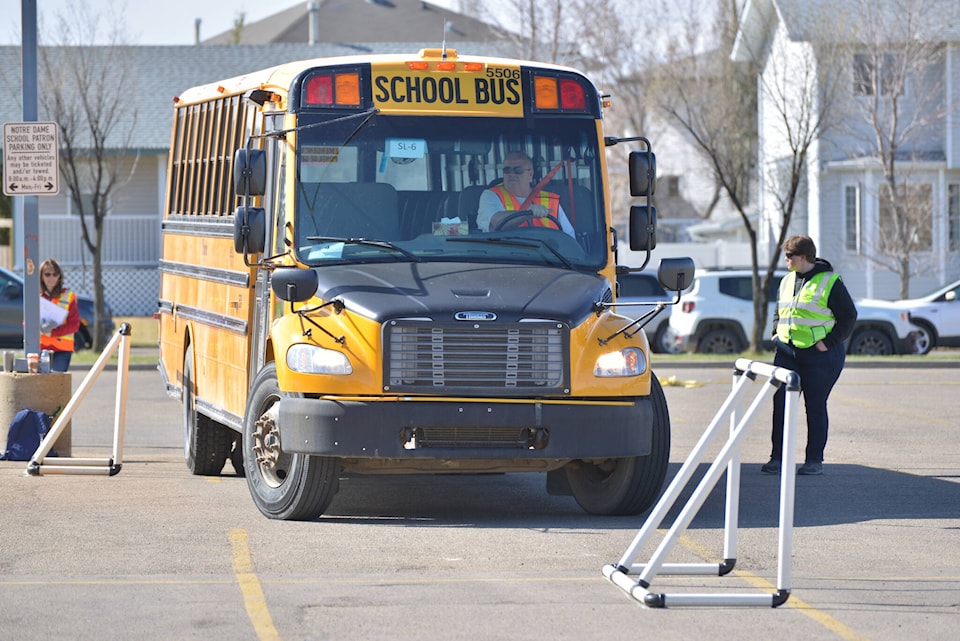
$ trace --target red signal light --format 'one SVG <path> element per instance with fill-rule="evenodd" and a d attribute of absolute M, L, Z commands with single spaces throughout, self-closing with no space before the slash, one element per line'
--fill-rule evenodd
<path fill-rule="evenodd" d="M 580 83 L 571 79 L 560 79 L 560 85 L 561 107 L 563 110 L 586 111 L 586 101 L 584 89 Z"/>
<path fill-rule="evenodd" d="M 304 84 L 302 101 L 304 106 L 339 107 L 358 107 L 361 103 L 360 74 L 355 71 L 339 71 L 341 72 L 318 73 L 309 77 Z"/>
<path fill-rule="evenodd" d="M 312 105 L 333 105 L 334 100 L 333 85 L 333 76 L 328 74 L 323 75 L 315 75 L 307 80 L 305 92 L 305 104 Z"/>

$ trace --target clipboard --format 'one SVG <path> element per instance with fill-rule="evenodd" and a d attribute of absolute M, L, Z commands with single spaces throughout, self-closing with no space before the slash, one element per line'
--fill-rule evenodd
<path fill-rule="evenodd" d="M 55 304 L 41 296 L 40 299 L 40 312 L 41 322 L 46 321 L 55 321 L 58 327 L 63 324 L 67 318 L 68 314 L 68 310 L 60 306 Z"/>

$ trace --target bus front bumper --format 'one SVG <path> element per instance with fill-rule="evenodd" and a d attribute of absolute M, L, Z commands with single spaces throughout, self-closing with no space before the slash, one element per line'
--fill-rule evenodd
<path fill-rule="evenodd" d="M 357 458 L 502 459 L 598 459 L 643 456 L 651 451 L 653 410 L 648 398 L 625 399 L 616 403 L 448 402 L 417 400 L 363 402 L 300 398 L 282 398 L 279 403 L 280 448 L 285 452 L 324 456 Z"/>

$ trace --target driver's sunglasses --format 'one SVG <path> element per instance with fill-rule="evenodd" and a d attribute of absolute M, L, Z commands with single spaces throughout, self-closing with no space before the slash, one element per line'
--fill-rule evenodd
<path fill-rule="evenodd" d="M 511 173 L 519 175 L 525 173 L 529 169 L 522 166 L 504 166 L 503 169 L 504 174 L 511 174 Z"/>

